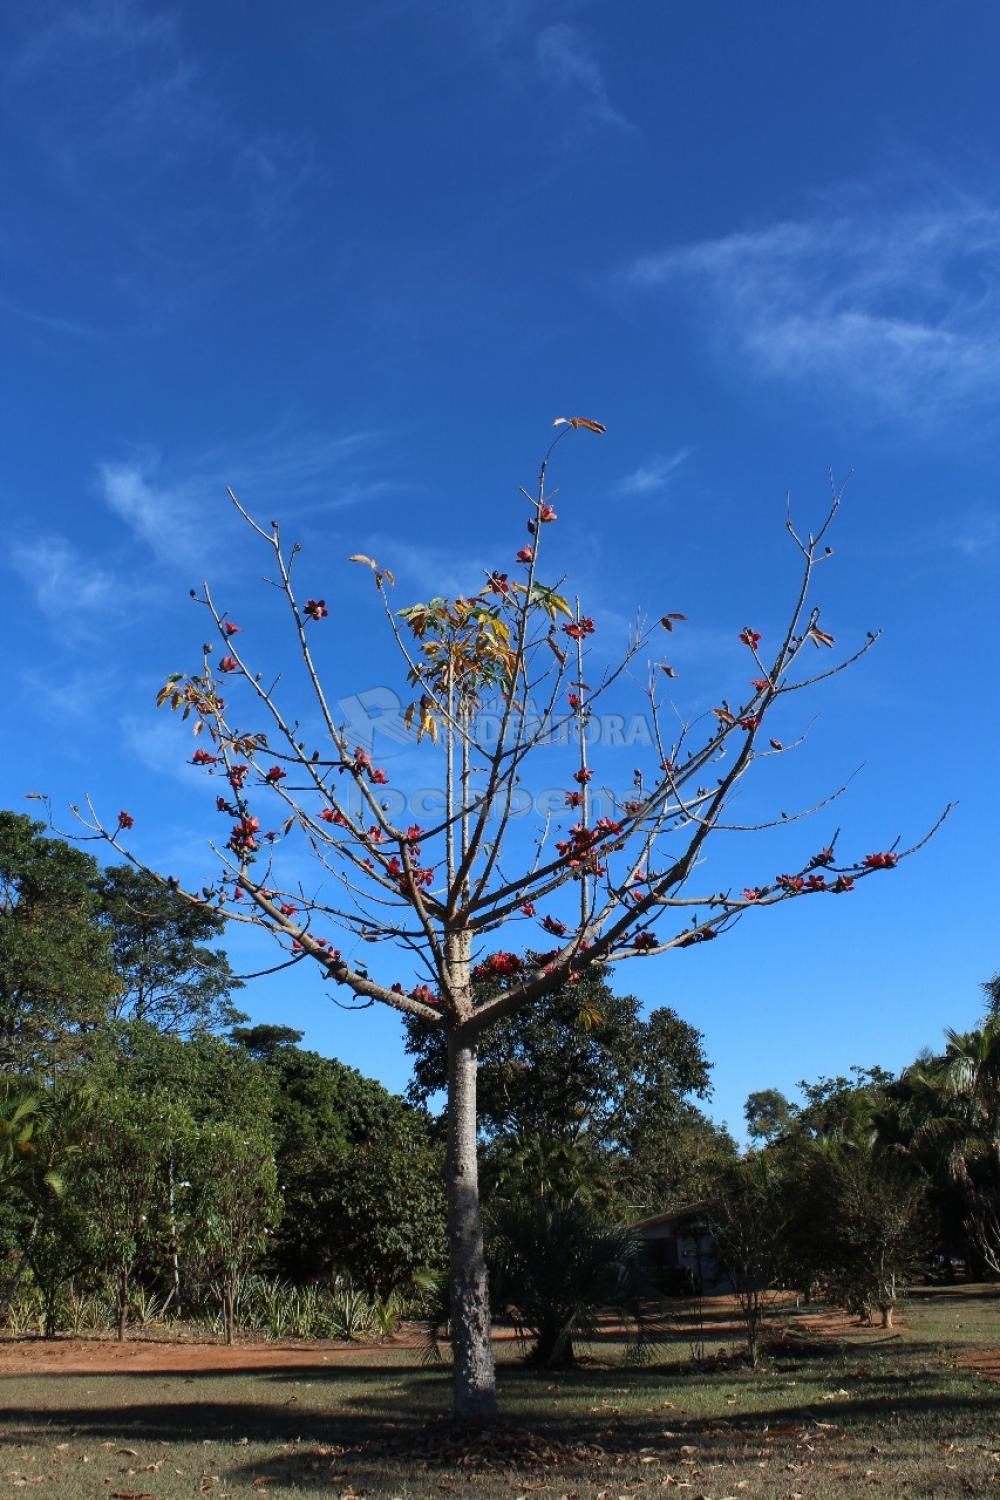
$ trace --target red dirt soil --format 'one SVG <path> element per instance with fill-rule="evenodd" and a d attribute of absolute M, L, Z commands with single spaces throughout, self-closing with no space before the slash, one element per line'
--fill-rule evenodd
<path fill-rule="evenodd" d="M 0 1340 L 0 1377 L 33 1374 L 128 1374 L 181 1373 L 194 1375 L 219 1374 L 299 1366 L 306 1368 L 350 1363 L 373 1354 L 371 1345 L 299 1340 L 290 1341 L 240 1342 L 233 1345 L 160 1341 L 138 1337 L 121 1343 L 103 1338 L 85 1339 L 59 1337 L 48 1341 L 40 1338 Z M 392 1347 L 407 1347 L 410 1341 L 403 1339 Z"/>

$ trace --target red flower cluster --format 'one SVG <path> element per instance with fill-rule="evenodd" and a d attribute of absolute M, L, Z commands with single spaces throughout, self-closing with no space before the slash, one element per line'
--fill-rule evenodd
<path fill-rule="evenodd" d="M 594 773 L 588 769 L 581 768 L 575 772 L 573 778 L 578 784 L 582 785 L 591 781 Z"/>
<path fill-rule="evenodd" d="M 761 715 L 746 715 L 738 720 L 739 726 L 749 732 L 756 730 L 760 726 L 761 719 Z"/>
<path fill-rule="evenodd" d="M 820 873 L 815 873 L 806 877 L 805 882 L 805 889 L 808 891 L 822 891 L 828 889 L 825 876 Z"/>
<path fill-rule="evenodd" d="M 546 916 L 541 923 L 543 929 L 552 935 L 558 937 L 564 937 L 568 931 L 567 925 L 560 920 L 551 916 Z"/>
<path fill-rule="evenodd" d="M 570 867 L 575 867 L 604 837 L 621 833 L 622 825 L 607 817 L 601 817 L 592 828 L 587 828 L 580 824 L 575 825 L 569 829 L 570 838 L 557 841 L 555 847 L 562 857 L 569 857 Z"/>
<path fill-rule="evenodd" d="M 652 933 L 647 931 L 637 934 L 633 942 L 633 948 L 638 952 L 642 952 L 659 946 L 657 937 Z"/>
<path fill-rule="evenodd" d="M 217 764 L 219 758 L 208 751 L 203 749 L 197 749 L 192 756 L 192 764 L 200 766 Z"/>
<path fill-rule="evenodd" d="M 778 887 L 787 891 L 801 891 L 805 885 L 804 877 L 797 875 L 781 874 L 775 877 L 775 883 Z"/>
<path fill-rule="evenodd" d="M 580 620 L 563 626 L 563 632 L 572 639 L 578 640 L 595 632 L 595 626 L 592 617 L 581 617 Z"/>
<path fill-rule="evenodd" d="M 832 864 L 834 857 L 834 851 L 832 847 L 827 847 L 817 852 L 809 861 L 810 868 L 825 866 Z"/>
<path fill-rule="evenodd" d="M 863 862 L 866 868 L 874 870 L 894 868 L 898 863 L 898 856 L 891 852 L 881 852 L 866 855 Z"/>
<path fill-rule="evenodd" d="M 134 825 L 134 819 L 127 811 L 121 810 L 118 815 L 118 825 L 119 829 L 131 829 Z"/>
<path fill-rule="evenodd" d="M 765 892 L 760 888 L 745 888 L 743 892 L 743 899 L 750 903 L 758 901 Z"/>
<path fill-rule="evenodd" d="M 745 627 L 741 632 L 738 638 L 740 642 L 746 645 L 751 649 L 755 650 L 762 638 L 761 633 L 753 630 L 749 627 Z"/>
<path fill-rule="evenodd" d="M 526 564 L 529 564 L 533 559 L 534 554 L 533 549 L 530 545 L 526 545 L 519 550 L 516 555 L 516 561 Z"/>
<path fill-rule="evenodd" d="M 480 979 L 490 977 L 511 977 L 520 973 L 524 966 L 523 961 L 518 955 L 508 952 L 498 952 L 491 955 L 473 969 L 473 976 Z"/>
<path fill-rule="evenodd" d="M 323 599 L 316 600 L 312 599 L 308 599 L 304 606 L 303 613 L 309 618 L 315 621 L 318 621 L 328 616 L 329 612 Z"/>
<path fill-rule="evenodd" d="M 265 780 L 273 786 L 285 778 L 287 774 L 285 770 L 278 765 L 274 765 L 265 773 Z"/>
<path fill-rule="evenodd" d="M 388 785 L 388 777 L 383 768 L 376 768 L 371 771 L 370 779 L 373 784 L 380 785 Z"/>
<path fill-rule="evenodd" d="M 347 826 L 347 820 L 343 813 L 336 809 L 325 808 L 321 811 L 318 816 L 320 820 L 339 826 Z"/>
<path fill-rule="evenodd" d="M 224 673 L 228 673 L 238 670 L 239 665 L 235 658 L 230 655 L 226 655 L 219 661 L 219 670 Z"/>
<path fill-rule="evenodd" d="M 839 876 L 831 888 L 834 893 L 843 893 L 850 892 L 853 888 L 854 882 L 852 877 L 843 876 Z"/>
<path fill-rule="evenodd" d="M 260 829 L 259 819 L 251 816 L 245 816 L 235 823 L 228 842 L 228 846 L 234 853 L 241 855 L 256 848 L 256 836 Z"/>
<path fill-rule="evenodd" d="M 426 984 L 422 984 L 415 987 L 411 990 L 410 994 L 412 998 L 425 1004 L 437 1006 L 440 1002 L 438 996 L 434 994 Z"/>
<path fill-rule="evenodd" d="M 228 778 L 234 790 L 238 792 L 242 789 L 249 771 L 249 767 L 244 764 L 233 765 L 229 770 Z"/>

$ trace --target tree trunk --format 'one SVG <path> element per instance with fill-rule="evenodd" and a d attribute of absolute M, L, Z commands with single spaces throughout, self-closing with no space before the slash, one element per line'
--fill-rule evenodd
<path fill-rule="evenodd" d="M 117 1338 L 119 1342 L 125 1341 L 128 1305 L 128 1287 L 129 1275 L 127 1270 L 120 1270 L 118 1279 Z"/>
<path fill-rule="evenodd" d="M 893 1305 L 887 1304 L 881 1308 L 882 1318 L 882 1327 L 885 1329 L 891 1329 L 893 1326 Z"/>
<path fill-rule="evenodd" d="M 224 1285 L 224 1319 L 225 1341 L 228 1346 L 234 1342 L 234 1285 L 232 1277 L 227 1276 Z"/>
<path fill-rule="evenodd" d="M 477 1056 L 475 1043 L 450 1030 L 448 1034 L 448 1142 L 446 1178 L 448 1214 L 451 1334 L 454 1378 L 453 1415 L 466 1420 L 482 1422 L 494 1419 L 497 1411 L 495 1373 L 478 1182 L 476 1084 Z"/>
<path fill-rule="evenodd" d="M 38 1207 L 33 1217 L 27 1238 L 22 1248 L 20 1259 L 14 1273 L 0 1298 L 0 1321 L 6 1318 L 27 1267 L 31 1249 L 38 1232 L 42 1215 L 42 1208 Z"/>

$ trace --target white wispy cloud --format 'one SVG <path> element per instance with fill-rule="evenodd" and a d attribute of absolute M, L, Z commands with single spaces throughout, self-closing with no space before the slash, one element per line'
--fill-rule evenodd
<path fill-rule="evenodd" d="M 871 196 L 856 194 L 808 217 L 666 250 L 634 260 L 621 272 L 621 280 L 637 290 L 694 298 L 708 319 L 718 356 L 730 365 L 741 362 L 766 377 L 819 392 L 826 398 L 859 397 L 871 415 L 927 422 L 968 406 L 995 406 L 1000 398 L 1000 282 L 994 273 L 1000 252 L 1000 209 L 980 200 L 960 199 L 892 210 L 877 205 Z"/>
<path fill-rule="evenodd" d="M 10 565 L 33 595 L 39 609 L 70 633 L 79 628 L 86 618 L 115 608 L 121 582 L 113 573 L 89 560 L 65 536 L 50 534 L 38 536 L 14 538 L 9 545 L 8 558 Z"/>
<path fill-rule="evenodd" d="M 266 522 L 275 517 L 286 520 L 348 507 L 382 494 L 389 482 L 366 474 L 367 454 L 377 434 L 366 430 L 331 436 L 283 428 L 186 458 L 167 461 L 151 449 L 98 465 L 97 489 L 105 505 L 163 562 L 185 565 L 204 557 L 211 544 L 233 520 L 226 492 L 230 486 L 249 510 Z"/>
<path fill-rule="evenodd" d="M 579 28 L 568 22 L 557 22 L 544 28 L 536 39 L 536 58 L 543 76 L 560 89 L 574 93 L 582 100 L 585 112 L 598 122 L 621 129 L 634 130 L 634 125 L 611 103 L 603 70 L 587 40 Z"/>
<path fill-rule="evenodd" d="M 656 493 L 666 488 L 674 474 L 691 454 L 692 448 L 684 447 L 669 456 L 655 455 L 620 480 L 615 488 L 617 494 L 623 497 L 636 497 Z"/>
<path fill-rule="evenodd" d="M 182 285 L 190 279 L 192 263 L 204 269 L 212 230 L 226 238 L 252 232 L 255 248 L 290 230 L 304 189 L 322 173 L 313 141 L 299 133 L 264 129 L 241 119 L 199 55 L 185 42 L 175 10 L 154 0 L 81 0 L 75 4 L 27 7 L 19 18 L 17 40 L 0 60 L 0 92 L 18 125 L 54 172 L 60 190 L 73 196 L 85 221 L 96 197 L 113 219 L 117 236 L 142 258 L 146 274 L 163 277 L 172 264 Z M 157 180 L 185 186 L 185 214 L 157 213 L 148 200 L 170 202 L 170 194 L 150 192 Z M 196 173 L 201 189 L 193 193 L 189 184 Z"/>

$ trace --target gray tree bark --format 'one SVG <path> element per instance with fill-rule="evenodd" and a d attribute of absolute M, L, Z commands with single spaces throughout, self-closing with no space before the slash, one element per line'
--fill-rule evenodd
<path fill-rule="evenodd" d="M 480 1422 L 492 1420 L 497 1413 L 495 1373 L 478 1182 L 476 1087 L 477 1053 L 475 1041 L 463 1037 L 461 1031 L 448 1031 L 447 1184 L 451 1335 L 453 1356 L 454 1414 L 461 1419 Z"/>

